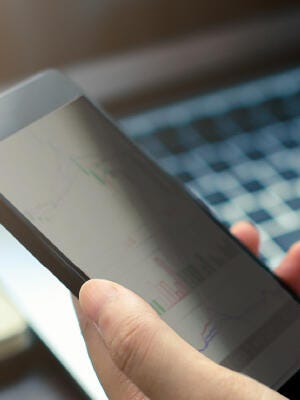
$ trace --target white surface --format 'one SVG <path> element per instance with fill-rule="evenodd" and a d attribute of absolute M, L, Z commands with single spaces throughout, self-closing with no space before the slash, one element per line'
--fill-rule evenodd
<path fill-rule="evenodd" d="M 35 331 L 86 392 L 93 399 L 107 399 L 91 365 L 74 311 L 69 291 L 2 227 L 0 227 L 1 256 L 0 269 L 0 278 L 14 302 L 27 319 Z"/>

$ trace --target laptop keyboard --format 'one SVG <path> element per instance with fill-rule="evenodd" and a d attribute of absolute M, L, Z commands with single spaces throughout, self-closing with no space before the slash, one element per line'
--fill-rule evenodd
<path fill-rule="evenodd" d="M 300 239 L 300 68 L 299 68 L 204 95 L 198 96 L 124 118 L 120 122 L 123 129 L 132 139 L 166 171 L 177 178 L 198 197 L 205 201 L 226 225 L 230 225 L 239 220 L 249 220 L 256 224 L 260 231 L 262 243 L 261 254 L 271 268 L 277 264 L 291 244 Z"/>

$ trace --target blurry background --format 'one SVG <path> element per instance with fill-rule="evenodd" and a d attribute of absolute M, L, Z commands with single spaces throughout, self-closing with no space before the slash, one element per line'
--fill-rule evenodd
<path fill-rule="evenodd" d="M 104 57 L 121 49 L 126 49 L 148 45 L 163 40 L 201 30 L 221 22 L 230 23 L 238 18 L 241 23 L 244 18 L 271 10 L 274 12 L 284 6 L 285 2 L 278 0 L 248 0 L 242 1 L 232 0 L 228 2 L 190 0 L 186 2 L 175 0 L 171 3 L 167 0 L 146 1 L 134 0 L 119 1 L 115 0 L 29 0 L 25 1 L 13 0 L 1 0 L 0 8 L 0 84 L 31 74 L 40 69 L 65 65 L 100 56 Z"/>

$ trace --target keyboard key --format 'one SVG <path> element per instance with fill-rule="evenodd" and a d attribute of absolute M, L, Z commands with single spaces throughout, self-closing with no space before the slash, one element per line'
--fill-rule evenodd
<path fill-rule="evenodd" d="M 290 118 L 285 109 L 284 102 L 282 99 L 283 98 L 276 97 L 263 103 L 265 104 L 265 105 L 276 118 L 280 121 L 285 121 L 289 119 L 291 119 Z"/>
<path fill-rule="evenodd" d="M 285 139 L 280 142 L 284 145 L 283 146 L 289 149 L 295 148 L 299 146 L 299 144 L 296 140 L 290 139 Z"/>
<path fill-rule="evenodd" d="M 182 171 L 190 173 L 193 177 L 194 178 L 198 178 L 204 175 L 208 172 L 208 168 L 206 163 L 205 161 L 200 159 L 195 151 L 190 151 L 184 153 L 179 156 L 177 156 L 177 159 L 180 159 L 180 163 L 182 168 Z"/>
<path fill-rule="evenodd" d="M 177 135 L 178 140 L 181 144 L 183 142 L 187 149 L 192 149 L 203 144 L 199 135 L 190 125 L 186 125 L 188 126 L 183 126 L 178 128 Z"/>
<path fill-rule="evenodd" d="M 186 172 L 182 172 L 175 176 L 178 178 L 178 179 L 185 183 L 190 181 L 194 179 L 194 178 L 190 173 Z"/>
<path fill-rule="evenodd" d="M 287 233 L 286 233 L 280 236 L 275 237 L 274 240 L 284 251 L 287 251 L 292 244 L 299 240 L 300 240 L 300 229 L 294 231 Z"/>
<path fill-rule="evenodd" d="M 300 197 L 296 197 L 298 198 L 291 199 L 287 201 L 286 202 L 291 209 L 296 210 L 300 210 Z"/>
<path fill-rule="evenodd" d="M 211 172 L 210 174 L 206 173 L 205 175 L 201 176 L 196 180 L 198 185 L 202 192 L 203 196 L 213 194 L 211 193 L 219 192 L 222 186 L 218 185 L 217 186 L 217 181 L 218 180 L 214 179 L 215 173 Z"/>
<path fill-rule="evenodd" d="M 233 177 L 229 170 L 225 172 L 220 173 L 222 174 L 216 174 L 214 180 L 217 188 L 221 188 L 223 192 L 225 192 L 230 191 L 230 195 L 231 194 L 233 190 L 240 187 L 239 181 Z"/>
<path fill-rule="evenodd" d="M 258 210 L 257 210 L 248 214 L 251 219 L 256 223 L 258 224 L 266 221 L 272 219 L 272 217 L 266 210 L 262 209 Z"/>
<path fill-rule="evenodd" d="M 230 168 L 230 164 L 224 161 L 217 161 L 219 162 L 211 163 L 210 165 L 211 169 L 215 171 L 216 172 L 221 172 L 226 170 Z"/>
<path fill-rule="evenodd" d="M 286 180 L 284 180 L 279 177 L 277 181 L 276 180 L 268 186 L 269 192 L 279 199 L 283 200 L 284 199 L 288 200 L 294 197 L 295 196 L 294 191 L 293 185 L 291 185 L 290 181 Z M 268 201 L 268 197 L 266 200 Z"/>
<path fill-rule="evenodd" d="M 295 179 L 299 177 L 299 175 L 296 171 L 289 169 L 286 170 L 282 171 L 281 170 L 280 174 L 283 178 L 287 180 L 291 180 Z"/>
<path fill-rule="evenodd" d="M 284 233 L 292 231 L 296 229 L 299 229 L 299 224 L 298 219 L 295 214 L 295 211 L 291 211 L 283 214 L 278 214 L 280 215 L 276 216 L 276 219 L 278 223 L 282 228 L 282 233 Z"/>
<path fill-rule="evenodd" d="M 286 98 L 285 105 L 286 113 L 288 114 L 289 118 L 293 118 L 300 115 L 300 92 L 299 92 L 287 97 Z"/>
<path fill-rule="evenodd" d="M 214 116 L 214 121 L 216 128 L 216 129 L 221 137 L 225 139 L 231 137 L 232 137 L 240 133 L 241 133 L 241 129 L 235 122 L 225 114 L 222 115 Z"/>
<path fill-rule="evenodd" d="M 213 119 L 208 117 L 207 118 L 203 118 L 200 120 L 194 122 L 194 126 L 196 130 L 200 135 L 203 140 L 210 143 L 217 142 L 221 140 L 222 140 L 222 138 L 219 134 L 218 130 L 217 130 Z"/>
<path fill-rule="evenodd" d="M 265 186 L 261 184 L 258 180 L 253 180 L 243 184 L 243 186 L 247 191 L 252 192 L 256 192 L 261 190 L 264 189 Z"/>
<path fill-rule="evenodd" d="M 165 156 L 169 153 L 168 152 L 164 145 L 156 140 L 153 136 L 147 136 L 143 137 L 139 137 L 135 139 L 135 143 L 144 151 L 148 153 L 152 156 L 156 158 L 160 158 Z"/>
<path fill-rule="evenodd" d="M 275 152 L 282 148 L 282 144 L 278 141 L 277 136 L 284 128 L 281 124 L 274 124 L 255 131 L 249 134 L 252 145 L 255 145 L 255 147 L 266 154 L 270 154 Z"/>
<path fill-rule="evenodd" d="M 156 138 L 160 140 L 166 147 L 171 153 L 177 154 L 186 151 L 186 147 L 181 143 L 179 142 L 177 136 L 176 131 L 177 130 L 169 128 L 171 129 L 162 130 L 158 132 L 155 133 Z"/>
<path fill-rule="evenodd" d="M 240 107 L 242 108 L 237 108 L 232 111 L 228 112 L 233 121 L 235 121 L 241 129 L 243 131 L 248 132 L 253 130 L 254 126 L 251 120 L 249 109 L 244 107 Z"/>
<path fill-rule="evenodd" d="M 217 205 L 228 201 L 229 199 L 224 193 L 220 192 L 215 192 L 207 196 L 205 196 L 205 200 L 210 204 L 213 205 Z"/>
<path fill-rule="evenodd" d="M 281 251 L 278 247 L 273 241 L 269 239 L 270 240 L 264 241 L 266 242 L 262 244 L 262 250 L 263 254 L 267 257 L 267 261 L 269 258 L 273 258 L 276 255 L 280 255 Z"/>
<path fill-rule="evenodd" d="M 246 156 L 252 160 L 257 160 L 261 159 L 265 157 L 265 155 L 262 151 L 258 150 L 253 150 L 248 152 L 247 151 Z"/>
<path fill-rule="evenodd" d="M 263 225 L 262 225 L 265 231 L 272 237 L 276 237 L 280 236 L 285 233 L 286 233 L 286 230 L 283 230 L 279 223 L 275 219 L 271 219 L 273 220 L 265 221 Z M 289 232 L 291 231 L 290 229 Z"/>
<path fill-rule="evenodd" d="M 226 203 L 222 203 L 219 205 L 215 206 L 220 217 L 221 218 L 232 224 L 240 220 L 243 220 L 247 218 L 244 211 L 239 207 L 235 205 L 234 208 L 231 203 L 232 202 L 228 202 Z"/>
<path fill-rule="evenodd" d="M 252 105 L 248 107 L 244 107 L 238 108 L 230 112 L 232 119 L 236 121 L 243 131 L 248 132 L 256 131 L 258 129 L 270 125 L 275 122 L 273 115 L 269 111 L 262 103 L 261 103 L 256 105 Z"/>
<path fill-rule="evenodd" d="M 282 203 L 280 196 L 273 192 L 268 188 L 255 194 L 255 197 L 261 208 L 268 209 L 277 206 Z"/>
<path fill-rule="evenodd" d="M 166 157 L 159 160 L 158 161 L 159 166 L 163 169 L 168 173 L 172 175 L 176 175 L 180 173 L 182 170 L 182 166 L 177 157 L 173 155 Z"/>

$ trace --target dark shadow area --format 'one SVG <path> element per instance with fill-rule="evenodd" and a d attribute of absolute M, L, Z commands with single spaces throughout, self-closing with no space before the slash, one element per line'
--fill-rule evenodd
<path fill-rule="evenodd" d="M 11 359 L 5 361 L 0 364 L 0 400 L 13 400 L 17 399 L 28 400 L 65 400 L 69 399 L 80 400 L 85 400 L 88 398 L 77 385 L 67 372 L 38 338 L 36 338 L 33 347 L 29 350 Z"/>

